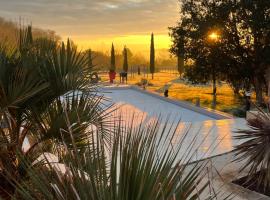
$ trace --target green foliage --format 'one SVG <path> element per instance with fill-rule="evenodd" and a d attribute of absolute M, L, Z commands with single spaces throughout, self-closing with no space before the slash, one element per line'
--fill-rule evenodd
<path fill-rule="evenodd" d="M 206 68 L 206 70 L 204 67 L 202 71 L 202 66 L 199 70 L 196 66 L 192 65 L 186 65 L 185 67 L 185 71 L 184 78 L 186 78 L 193 84 L 197 84 L 201 83 L 205 84 L 209 81 L 209 77 L 207 73 L 206 75 L 205 71 L 209 69 Z"/>
<path fill-rule="evenodd" d="M 245 118 L 246 116 L 246 110 L 243 108 L 225 108 L 227 109 L 223 109 L 222 111 L 228 113 L 229 113 L 236 117 Z"/>
<path fill-rule="evenodd" d="M 124 72 L 128 72 L 128 52 L 126 47 L 124 47 L 123 54 L 123 70 Z"/>
<path fill-rule="evenodd" d="M 154 39 L 154 35 L 152 32 L 151 36 L 151 40 L 150 53 L 150 73 L 152 73 L 152 79 L 154 78 L 155 68 L 155 54 Z"/>

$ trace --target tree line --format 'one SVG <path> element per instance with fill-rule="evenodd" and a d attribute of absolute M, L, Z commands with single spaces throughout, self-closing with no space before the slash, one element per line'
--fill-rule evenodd
<path fill-rule="evenodd" d="M 152 80 L 154 77 L 156 63 L 155 56 L 154 36 L 153 32 L 151 35 L 150 56 L 149 69 L 149 71 L 152 75 Z M 120 69 L 122 72 L 126 72 L 127 73 L 129 69 L 129 58 L 127 58 L 132 56 L 132 55 L 131 51 L 125 46 L 122 53 L 123 57 L 123 65 L 122 69 Z M 113 72 L 117 71 L 116 70 L 116 61 L 114 44 L 112 44 L 111 51 L 111 63 L 109 70 Z M 137 67 L 142 67 L 138 65 L 142 65 L 141 61 L 138 62 L 133 64 L 137 65 Z"/>
<path fill-rule="evenodd" d="M 170 51 L 179 58 L 179 71 L 183 72 L 183 60 L 185 60 L 185 76 L 190 80 L 194 82 L 206 83 L 210 81 L 223 80 L 230 84 L 236 94 L 242 91 L 250 91 L 253 87 L 256 94 L 256 99 L 258 104 L 263 104 L 263 95 L 267 90 L 269 79 L 268 73 L 270 61 L 270 0 L 185 0 L 181 2 L 180 18 L 176 26 L 170 28 L 170 34 L 173 40 L 173 44 Z M 213 87 L 213 93 L 215 92 Z"/>
<path fill-rule="evenodd" d="M 156 56 L 155 57 L 155 72 L 164 69 L 176 69 L 177 61 L 175 58 L 170 56 L 168 51 L 164 49 L 156 49 L 155 52 Z M 98 67 L 98 69 L 102 71 L 106 71 L 110 69 L 112 65 L 111 60 L 111 53 L 112 47 L 111 45 L 111 50 L 108 52 L 103 52 L 99 51 L 91 50 L 92 54 L 93 65 Z M 132 67 L 141 66 L 146 66 L 150 74 L 150 71 L 149 67 L 150 65 L 150 56 L 149 58 L 144 55 L 144 52 L 135 52 L 127 46 L 126 45 L 128 61 L 130 71 Z M 115 61 L 115 70 L 118 71 L 122 71 L 123 67 L 124 58 L 123 54 L 123 50 L 116 49 L 114 45 L 112 44 L 113 45 Z M 87 51 L 90 50 L 89 48 Z"/>
<path fill-rule="evenodd" d="M 21 22 L 21 20 L 17 23 L 10 21 L 5 20 L 4 18 L 0 17 L 0 41 L 1 43 L 6 42 L 8 42 L 10 45 L 15 46 L 18 38 L 17 36 L 19 31 L 19 27 L 23 27 L 23 22 Z M 60 41 L 61 37 L 58 35 L 57 35 L 55 31 L 51 30 L 46 30 L 34 27 L 31 29 L 33 29 L 32 32 L 33 38 L 50 38 L 55 40 L 56 41 Z M 18 33 L 16 34 L 13 33 Z"/>

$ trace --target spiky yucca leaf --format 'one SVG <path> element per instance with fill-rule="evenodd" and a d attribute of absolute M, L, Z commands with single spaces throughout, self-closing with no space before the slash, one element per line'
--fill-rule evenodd
<path fill-rule="evenodd" d="M 270 189 L 270 114 L 260 110 L 259 114 L 255 115 L 252 119 L 248 120 L 248 124 L 250 128 L 246 130 L 241 130 L 236 133 L 240 134 L 234 138 L 245 141 L 235 147 L 236 157 L 236 161 L 243 161 L 244 163 L 243 167 L 242 167 L 241 171 L 248 170 L 248 178 L 247 182 L 252 181 L 254 185 L 260 188 L 264 188 L 265 191 Z"/>
<path fill-rule="evenodd" d="M 93 140 L 97 142 L 89 143 L 85 151 L 81 152 L 77 147 L 75 142 L 73 148 L 68 148 L 65 144 L 65 149 L 67 156 L 60 161 L 66 166 L 64 172 L 59 170 L 55 164 L 48 164 L 50 171 L 43 168 L 34 168 L 24 159 L 24 168 L 26 168 L 28 173 L 28 178 L 26 182 L 15 182 L 17 198 L 26 199 L 83 199 L 92 200 L 102 199 L 106 200 L 113 199 L 121 199 L 125 200 L 140 199 L 197 199 L 208 184 L 202 182 L 204 164 L 198 164 L 188 168 L 188 163 L 183 163 L 183 158 L 179 154 L 181 147 L 181 142 L 184 138 L 180 139 L 176 145 L 172 145 L 171 141 L 175 137 L 176 131 L 167 127 L 161 127 L 158 121 L 147 124 L 142 124 L 138 127 L 129 126 L 123 127 L 119 121 L 112 129 L 111 145 L 108 148 L 102 140 Z M 93 133 L 89 133 L 91 137 L 97 137 Z"/>

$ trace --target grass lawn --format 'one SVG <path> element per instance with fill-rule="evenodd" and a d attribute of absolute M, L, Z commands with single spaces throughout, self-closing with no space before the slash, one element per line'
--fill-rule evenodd
<path fill-rule="evenodd" d="M 160 93 L 162 96 L 164 91 L 164 86 L 167 84 L 169 88 L 169 98 L 187 101 L 195 104 L 197 99 L 200 98 L 200 102 L 202 107 L 211 108 L 212 100 L 213 99 L 212 92 L 212 85 L 191 85 L 184 82 L 179 79 L 178 73 L 174 72 L 167 72 L 163 71 L 155 74 L 153 81 L 150 73 L 147 78 L 147 75 L 139 75 L 135 74 L 134 76 L 129 75 L 128 80 L 128 84 L 133 85 L 140 83 L 142 78 L 146 78 L 151 84 L 147 88 L 147 90 L 154 91 Z M 231 88 L 226 84 L 218 85 L 217 92 L 217 103 L 216 110 L 232 113 L 234 109 L 243 107 L 243 100 L 240 100 L 239 97 L 235 96 Z M 108 75 L 103 73 L 101 76 L 101 80 L 107 82 L 108 80 Z M 119 83 L 119 74 L 116 78 L 116 83 Z"/>

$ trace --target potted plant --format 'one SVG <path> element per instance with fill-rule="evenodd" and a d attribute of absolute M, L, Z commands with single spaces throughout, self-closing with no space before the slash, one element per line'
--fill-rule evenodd
<path fill-rule="evenodd" d="M 112 84 L 115 79 L 116 77 L 116 72 L 114 70 L 110 70 L 109 73 L 110 84 L 111 82 Z"/>

